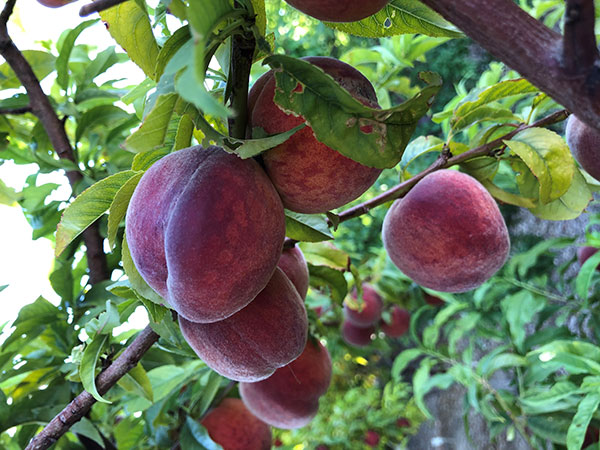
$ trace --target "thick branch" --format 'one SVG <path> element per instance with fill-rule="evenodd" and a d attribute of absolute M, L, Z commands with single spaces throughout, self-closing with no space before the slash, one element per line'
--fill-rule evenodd
<path fill-rule="evenodd" d="M 228 121 L 230 136 L 235 138 L 242 139 L 246 138 L 246 129 L 248 118 L 247 104 L 250 72 L 255 48 L 255 41 L 254 36 L 250 33 L 232 35 L 231 66 L 229 77 L 228 88 L 230 95 L 230 104 L 233 111 L 233 115 Z"/>
<path fill-rule="evenodd" d="M 94 0 L 93 3 L 88 4 L 83 6 L 79 12 L 80 17 L 85 17 L 94 13 L 102 11 L 110 8 L 121 3 L 125 2 L 127 0 Z"/>
<path fill-rule="evenodd" d="M 142 357 L 158 339 L 159 337 L 148 325 L 114 362 L 96 377 L 96 384 L 98 392 L 102 395 L 115 385 L 117 381 L 138 364 Z M 84 416 L 96 401 L 87 391 L 83 391 L 68 405 L 31 441 L 25 450 L 33 450 L 46 449 L 56 442 L 60 437 L 68 431 L 70 427 Z"/>
<path fill-rule="evenodd" d="M 48 136 L 53 147 L 61 159 L 68 159 L 76 164 L 76 159 L 64 127 L 63 122 L 59 119 L 51 105 L 29 63 L 15 45 L 8 34 L 7 23 L 14 8 L 15 0 L 8 0 L 0 16 L 0 55 L 6 60 L 17 76 L 29 95 L 31 111 L 41 122 Z M 88 263 L 90 270 L 90 279 L 92 283 L 106 279 L 110 276 L 105 255 L 103 251 L 103 240 L 96 226 L 90 228 L 84 232 L 83 236 L 87 251 Z M 83 179 L 82 173 L 76 171 L 67 171 L 66 175 L 72 188 Z"/>
<path fill-rule="evenodd" d="M 422 0 L 422 2 L 435 10 L 459 28 L 498 59 L 517 71 L 535 85 L 592 127 L 600 130 L 600 74 L 594 63 L 586 70 L 573 74 L 566 66 L 569 62 L 563 60 L 563 39 L 561 35 L 551 30 L 528 14 L 511 0 Z M 578 39 L 585 39 L 585 43 L 573 41 L 572 45 L 585 45 L 587 49 L 577 53 L 586 60 L 590 57 L 589 44 L 589 29 L 586 20 L 593 20 L 593 14 L 577 27 L 577 32 L 570 31 L 570 40 L 576 34 Z M 583 0 L 569 4 L 579 3 L 584 13 L 592 2 Z"/>
<path fill-rule="evenodd" d="M 598 57 L 598 53 L 594 31 L 595 21 L 594 0 L 567 0 L 564 22 L 563 52 L 562 57 L 565 70 L 575 75 L 581 73 L 589 73 Z"/>

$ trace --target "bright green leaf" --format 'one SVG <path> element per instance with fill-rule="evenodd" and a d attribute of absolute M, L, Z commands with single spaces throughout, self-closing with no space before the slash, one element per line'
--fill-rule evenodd
<path fill-rule="evenodd" d="M 98 360 L 102 352 L 104 345 L 108 339 L 108 335 L 100 334 L 93 338 L 91 342 L 85 348 L 79 370 L 79 375 L 84 388 L 87 391 L 98 401 L 104 403 L 111 403 L 110 401 L 106 400 L 98 393 L 95 382 L 96 374 L 96 368 Z"/>

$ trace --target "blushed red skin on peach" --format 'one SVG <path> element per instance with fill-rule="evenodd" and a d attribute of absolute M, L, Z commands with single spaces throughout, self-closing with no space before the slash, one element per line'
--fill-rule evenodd
<path fill-rule="evenodd" d="M 210 323 L 197 323 L 191 322 L 180 316 L 179 323 L 183 336 L 195 352 L 207 365 L 220 374 L 235 381 L 255 382 L 269 377 L 279 368 L 288 364 L 301 354 L 306 344 L 308 324 L 306 310 L 303 302 L 294 286 L 278 267 L 268 284 L 249 305 L 228 318 L 221 321 Z"/>
<path fill-rule="evenodd" d="M 307 213 L 319 213 L 340 207 L 357 198 L 373 184 L 381 172 L 381 169 L 371 168 L 358 163 L 317 141 L 310 127 L 306 127 L 296 133 L 284 143 L 263 153 L 263 160 L 268 174 L 281 196 L 285 207 L 296 212 Z M 273 72 L 269 71 L 255 83 L 249 94 L 251 127 L 261 127 L 269 134 L 285 132 L 304 122 L 303 118 L 284 113 L 273 101 L 276 84 Z M 371 84 L 362 74 L 352 67 L 333 58 L 319 57 L 304 58 L 330 75 L 359 101 L 368 106 L 377 107 L 376 94 Z"/>
<path fill-rule="evenodd" d="M 376 13 L 384 7 L 388 2 L 388 0 L 371 0 L 367 1 L 363 0 L 286 0 L 287 3 L 308 15 L 322 21 L 343 22 L 351 22 L 363 19 Z"/>
<path fill-rule="evenodd" d="M 438 297 L 436 297 L 427 293 L 423 293 L 423 296 L 426 303 L 433 306 L 441 306 L 445 304 L 444 300 L 443 300 Z"/>
<path fill-rule="evenodd" d="M 270 427 L 265 423 L 250 413 L 241 400 L 232 398 L 226 398 L 215 408 L 207 413 L 201 423 L 207 430 L 212 440 L 222 446 L 224 450 L 268 450 L 271 448 L 272 436 Z"/>
<path fill-rule="evenodd" d="M 304 255 L 298 246 L 295 246 L 291 248 L 283 250 L 279 261 L 278 266 L 286 275 L 295 286 L 302 299 L 306 298 L 309 285 L 309 273 L 307 264 Z"/>
<path fill-rule="evenodd" d="M 566 141 L 574 158 L 588 174 L 597 180 L 600 180 L 600 132 L 590 127 L 572 114 L 568 119 L 565 133 L 566 137 Z"/>
<path fill-rule="evenodd" d="M 396 423 L 398 427 L 402 427 L 401 428 L 405 427 L 409 427 L 411 426 L 410 421 L 406 418 L 398 418 Z"/>
<path fill-rule="evenodd" d="M 58 8 L 66 5 L 75 1 L 76 0 L 66 0 L 68 1 L 60 0 L 37 0 L 38 2 L 44 6 L 51 8 Z"/>
<path fill-rule="evenodd" d="M 380 437 L 378 433 L 372 430 L 368 430 L 365 435 L 365 437 L 364 442 L 368 445 L 372 447 L 374 447 L 378 445 L 380 440 Z"/>
<path fill-rule="evenodd" d="M 343 340 L 350 345 L 357 347 L 365 347 L 371 344 L 371 336 L 375 331 L 375 326 L 363 327 L 359 327 L 348 321 L 344 320 L 342 324 L 341 333 Z"/>
<path fill-rule="evenodd" d="M 375 289 L 370 285 L 365 282 L 362 286 L 363 292 L 363 310 L 358 310 L 352 309 L 348 304 L 344 304 L 344 316 L 346 320 L 359 327 L 368 327 L 375 324 L 380 320 L 383 307 L 383 301 Z M 352 294 L 352 298 L 356 300 L 357 296 L 356 289 Z"/>
<path fill-rule="evenodd" d="M 502 267 L 509 254 L 510 243 L 507 229 L 496 202 L 480 183 L 468 175 L 452 170 L 440 170 L 426 176 L 402 199 L 394 203 L 386 215 L 383 227 L 383 242 L 390 258 L 401 271 L 422 286 L 444 292 L 464 292 L 474 289 L 487 280 Z"/>
<path fill-rule="evenodd" d="M 309 339 L 303 352 L 298 358 L 286 366 L 279 369 L 270 377 L 265 380 L 255 383 L 240 383 L 239 388 L 242 399 L 251 412 L 270 425 L 286 429 L 300 428 L 308 424 L 317 413 L 319 399 L 328 389 L 331 379 L 332 365 L 329 353 L 325 347 L 317 341 Z"/>
<path fill-rule="evenodd" d="M 408 331 L 410 324 L 410 318 L 411 316 L 409 311 L 394 304 L 391 311 L 391 322 L 387 323 L 382 320 L 380 327 L 383 332 L 388 336 L 394 338 L 399 337 L 403 335 Z"/>
<path fill-rule="evenodd" d="M 248 304 L 264 287 L 269 280 L 279 259 L 285 235 L 285 221 L 281 201 L 271 182 L 257 163 L 251 160 L 243 160 L 216 147 L 195 147 L 175 152 L 161 159 L 144 174 L 131 199 L 126 218 L 126 236 L 134 263 L 144 280 L 174 307 L 178 313 L 189 320 L 202 323 L 218 321 L 230 316 Z"/>
<path fill-rule="evenodd" d="M 593 255 L 598 252 L 599 249 L 595 247 L 587 246 L 583 246 L 585 247 L 579 247 L 577 250 L 577 258 L 580 265 L 582 265 Z M 600 265 L 599 267 L 595 270 L 600 270 Z"/>

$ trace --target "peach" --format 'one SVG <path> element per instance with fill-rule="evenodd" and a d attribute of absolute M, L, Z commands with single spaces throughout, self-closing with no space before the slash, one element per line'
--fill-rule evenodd
<path fill-rule="evenodd" d="M 341 332 L 343 340 L 350 345 L 357 347 L 364 347 L 368 346 L 371 342 L 371 335 L 376 332 L 374 326 L 363 327 L 359 327 L 355 325 L 351 322 L 344 320 L 342 324 Z"/>
<path fill-rule="evenodd" d="M 565 134 L 567 143 L 575 160 L 579 163 L 584 170 L 595 179 L 600 180 L 600 132 L 592 128 L 573 115 L 568 118 Z"/>
<path fill-rule="evenodd" d="M 51 8 L 58 8 L 66 5 L 75 1 L 77 0 L 37 0 L 38 2 L 44 6 Z"/>
<path fill-rule="evenodd" d="M 222 446 L 224 450 L 267 450 L 271 448 L 272 437 L 270 427 L 265 423 L 251 414 L 240 399 L 225 398 L 217 407 L 213 409 L 202 419 L 201 423 L 207 430 L 212 440 Z"/>
<path fill-rule="evenodd" d="M 380 438 L 379 434 L 376 431 L 372 430 L 368 430 L 366 431 L 364 440 L 365 444 L 371 447 L 375 447 L 379 444 Z"/>
<path fill-rule="evenodd" d="M 179 321 L 183 336 L 195 352 L 207 365 L 220 374 L 233 380 L 253 382 L 267 378 L 279 368 L 291 362 L 301 354 L 306 344 L 308 324 L 306 310 L 303 302 L 294 286 L 279 268 L 275 272 L 267 285 L 249 305 L 228 318 L 221 321 L 210 323 L 194 323 L 180 316 Z"/>
<path fill-rule="evenodd" d="M 375 324 L 380 320 L 383 306 L 383 301 L 375 289 L 370 285 L 364 282 L 362 286 L 363 292 L 363 300 L 362 309 L 358 310 L 351 308 L 346 302 L 344 305 L 344 315 L 346 320 L 358 327 L 368 327 Z M 352 298 L 356 300 L 358 296 L 355 289 L 352 294 Z"/>
<path fill-rule="evenodd" d="M 444 300 L 443 300 L 438 297 L 431 295 L 427 293 L 423 293 L 423 296 L 426 303 L 432 306 L 441 306 L 445 304 Z"/>
<path fill-rule="evenodd" d="M 383 243 L 392 262 L 406 275 L 422 286 L 444 292 L 465 292 L 478 287 L 500 269 L 508 257 L 510 244 L 507 228 L 496 202 L 482 185 L 469 175 L 452 170 L 439 170 L 426 176 L 402 199 L 395 202 L 386 214 L 383 226 Z"/>
<path fill-rule="evenodd" d="M 280 194 L 285 208 L 302 213 L 321 213 L 342 206 L 358 197 L 372 185 L 382 170 L 365 166 L 318 142 L 309 126 L 297 132 L 284 143 L 263 153 L 262 157 L 268 174 Z M 258 79 L 249 94 L 251 127 L 262 127 L 269 135 L 287 131 L 304 122 L 304 118 L 284 113 L 274 102 L 276 84 L 273 72 L 269 71 Z M 332 58 L 322 57 L 307 57 L 306 60 L 322 69 L 353 95 L 358 100 L 371 107 L 378 107 L 375 91 L 369 81 L 359 72 L 347 64 Z"/>
<path fill-rule="evenodd" d="M 580 265 L 582 265 L 593 255 L 598 252 L 599 249 L 595 247 L 587 246 L 583 246 L 585 247 L 579 247 L 577 250 L 577 258 Z M 599 266 L 597 270 L 600 270 L 600 266 Z"/>
<path fill-rule="evenodd" d="M 279 428 L 290 429 L 303 427 L 311 421 L 318 411 L 319 399 L 327 390 L 331 381 L 332 365 L 329 353 L 325 347 L 317 340 L 309 339 L 303 352 L 298 358 L 286 366 L 279 369 L 270 377 L 262 381 L 254 383 L 240 383 L 239 389 L 242 399 L 250 411 L 262 420 L 271 425 Z"/>
<path fill-rule="evenodd" d="M 304 255 L 298 246 L 294 246 L 294 247 L 283 250 L 278 265 L 294 285 L 302 298 L 305 298 L 308 290 L 309 282 L 309 273 L 307 264 Z"/>
<path fill-rule="evenodd" d="M 376 13 L 388 4 L 388 0 L 371 0 L 367 1 L 361 0 L 284 0 L 290 5 L 310 16 L 322 21 L 341 22 L 351 22 L 360 20 L 370 16 Z"/>
<path fill-rule="evenodd" d="M 403 335 L 408 331 L 410 324 L 410 318 L 411 316 L 409 311 L 394 304 L 391 311 L 391 321 L 388 323 L 382 321 L 380 326 L 382 331 L 388 336 L 394 338 L 399 337 Z"/>
<path fill-rule="evenodd" d="M 225 319 L 246 306 L 265 286 L 271 277 L 280 257 L 285 235 L 285 222 L 283 208 L 278 194 L 260 166 L 252 160 L 243 160 L 217 147 L 203 148 L 199 146 L 173 152 L 154 164 L 142 177 L 131 199 L 126 216 L 126 236 L 133 261 L 144 280 L 156 291 L 181 315 L 191 321 L 203 323 Z"/>

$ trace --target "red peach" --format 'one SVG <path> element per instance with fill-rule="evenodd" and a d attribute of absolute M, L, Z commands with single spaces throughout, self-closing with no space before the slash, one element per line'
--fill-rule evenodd
<path fill-rule="evenodd" d="M 582 265 L 593 255 L 598 252 L 599 249 L 595 247 L 587 246 L 583 246 L 585 247 L 579 247 L 577 250 L 577 258 L 580 265 Z M 600 271 L 600 266 L 596 269 Z"/>
<path fill-rule="evenodd" d="M 51 8 L 58 8 L 66 5 L 75 1 L 77 0 L 37 0 L 38 2 L 44 6 Z"/>
<path fill-rule="evenodd" d="M 305 298 L 308 290 L 309 282 L 309 273 L 307 264 L 304 255 L 298 246 L 293 247 L 288 249 L 284 249 L 279 260 L 278 265 L 294 285 L 302 298 Z"/>
<path fill-rule="evenodd" d="M 402 199 L 395 202 L 386 214 L 383 227 L 383 241 L 390 258 L 401 271 L 422 286 L 444 292 L 465 292 L 478 287 L 500 269 L 508 257 L 510 244 L 507 228 L 495 200 L 477 180 L 468 175 L 452 170 L 439 170 L 426 176 Z"/>
<path fill-rule="evenodd" d="M 600 164 L 599 159 L 600 153 L 600 132 L 589 126 L 572 114 L 567 121 L 566 132 L 566 140 L 573 156 L 585 171 L 595 179 L 600 180 Z"/>
<path fill-rule="evenodd" d="M 254 383 L 240 383 L 239 389 L 242 399 L 250 411 L 262 420 L 271 425 L 279 428 L 290 429 L 303 427 L 311 421 L 318 411 L 319 398 L 327 391 L 331 380 L 332 365 L 329 353 L 325 347 L 317 341 L 309 339 L 303 352 L 298 358 L 286 366 L 279 369 L 270 377 L 262 381 Z"/>
<path fill-rule="evenodd" d="M 281 270 L 277 268 L 268 284 L 250 304 L 225 320 L 205 324 L 191 322 L 180 316 L 179 321 L 182 332 L 186 340 L 202 360 L 210 367 L 221 375 L 236 381 L 256 381 L 264 379 L 273 374 L 275 370 L 291 362 L 301 354 L 306 344 L 308 324 L 304 304 L 293 285 Z"/>
<path fill-rule="evenodd" d="M 375 331 L 375 326 L 363 327 L 359 327 L 350 322 L 345 320 L 342 324 L 341 332 L 343 340 L 347 343 L 355 347 L 364 347 L 368 346 L 371 342 L 371 336 Z"/>
<path fill-rule="evenodd" d="M 272 435 L 270 427 L 265 423 L 250 413 L 241 400 L 232 398 L 226 398 L 215 408 L 208 413 L 201 422 L 201 423 L 207 430 L 212 440 L 222 446 L 224 450 L 267 450 L 271 448 Z"/>
<path fill-rule="evenodd" d="M 375 324 L 380 320 L 383 306 L 383 301 L 375 289 L 370 285 L 364 282 L 362 286 L 363 292 L 363 302 L 361 310 L 352 309 L 346 302 L 344 305 L 344 315 L 346 320 L 358 327 L 368 327 Z M 355 301 L 358 297 L 355 289 L 352 294 L 352 297 Z"/>
<path fill-rule="evenodd" d="M 382 170 L 365 166 L 346 157 L 316 140 L 311 128 L 307 127 L 297 132 L 284 143 L 263 153 L 263 160 L 268 174 L 280 194 L 286 208 L 300 213 L 320 213 L 342 206 L 358 197 L 372 185 Z M 285 132 L 304 122 L 304 118 L 284 113 L 274 102 L 276 84 L 273 71 L 269 71 L 255 83 L 249 94 L 251 111 L 250 116 L 252 127 L 260 127 L 270 134 Z M 362 103 L 372 107 L 378 107 L 375 91 L 369 81 L 358 71 L 347 64 L 332 58 L 322 57 L 307 57 L 306 60 L 325 71 Z"/>
<path fill-rule="evenodd" d="M 181 315 L 189 320 L 202 323 L 218 321 L 230 316 L 244 307 L 263 289 L 271 277 L 280 257 L 285 233 L 285 218 L 280 198 L 265 173 L 254 160 L 243 160 L 217 147 L 202 148 L 198 146 L 173 152 L 154 164 L 142 177 L 131 199 L 126 218 L 126 236 L 132 258 L 141 276 L 155 290 Z"/>
<path fill-rule="evenodd" d="M 434 306 L 441 306 L 445 304 L 444 300 L 443 300 L 438 297 L 436 297 L 427 293 L 423 293 L 424 299 L 427 304 Z"/>
<path fill-rule="evenodd" d="M 286 0 L 287 3 L 308 15 L 322 21 L 341 22 L 351 22 L 360 20 L 370 16 L 376 13 L 388 4 L 388 0 L 371 0 L 367 1 L 359 0 Z"/>
<path fill-rule="evenodd" d="M 410 421 L 406 418 L 398 418 L 396 423 L 398 427 L 402 428 L 411 426 Z"/>
<path fill-rule="evenodd" d="M 399 337 L 403 335 L 408 331 L 410 324 L 410 318 L 411 316 L 409 311 L 394 304 L 391 311 L 391 322 L 389 323 L 382 321 L 380 326 L 382 331 L 388 336 L 394 338 Z"/>
<path fill-rule="evenodd" d="M 364 442 L 369 446 L 374 447 L 378 445 L 380 440 L 380 436 L 377 432 L 372 430 L 368 430 L 365 435 Z"/>

